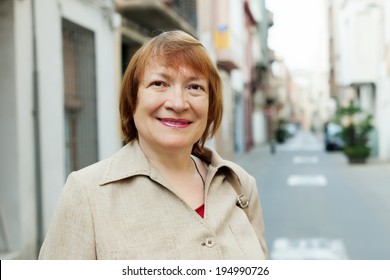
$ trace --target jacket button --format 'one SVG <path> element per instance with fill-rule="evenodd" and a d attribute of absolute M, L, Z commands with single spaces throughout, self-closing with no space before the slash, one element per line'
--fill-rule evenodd
<path fill-rule="evenodd" d="M 215 241 L 213 237 L 209 237 L 205 239 L 205 243 L 204 243 L 207 247 L 211 248 L 215 245 Z"/>

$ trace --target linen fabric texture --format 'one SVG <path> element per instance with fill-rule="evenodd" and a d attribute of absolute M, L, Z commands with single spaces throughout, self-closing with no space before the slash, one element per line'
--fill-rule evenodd
<path fill-rule="evenodd" d="M 264 226 L 260 201 L 255 179 L 240 167 L 232 162 L 223 159 L 212 149 L 207 148 L 202 160 L 208 164 L 208 171 L 205 181 L 205 214 L 203 219 L 198 214 L 176 195 L 167 182 L 148 161 L 141 149 L 137 140 L 133 140 L 111 157 L 69 175 L 61 195 L 58 207 L 55 213 L 40 252 L 39 259 L 71 259 L 75 260 L 88 259 L 158 259 L 162 260 L 181 259 L 266 259 L 268 255 L 264 234 Z M 243 193 L 250 198 L 249 206 L 245 211 L 236 205 L 237 193 L 226 178 L 226 172 L 230 172 L 237 177 Z"/>

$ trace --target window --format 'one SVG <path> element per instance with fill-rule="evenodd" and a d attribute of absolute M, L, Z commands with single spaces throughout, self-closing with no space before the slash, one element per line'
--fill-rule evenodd
<path fill-rule="evenodd" d="M 77 170 L 98 161 L 97 105 L 95 67 L 95 40 L 93 32 L 67 20 L 62 19 L 63 53 L 64 77 L 65 128 L 66 158 L 66 176 L 72 171 Z"/>

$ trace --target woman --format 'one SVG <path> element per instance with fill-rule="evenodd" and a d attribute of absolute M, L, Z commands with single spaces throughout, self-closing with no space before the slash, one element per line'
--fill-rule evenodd
<path fill-rule="evenodd" d="M 126 145 L 112 157 L 70 174 L 60 199 L 59 206 L 40 253 L 40 259 L 263 259 L 267 257 L 267 248 L 265 244 L 262 215 L 255 180 L 237 165 L 222 159 L 213 151 L 204 147 L 206 139 L 214 135 L 218 128 L 222 117 L 222 85 L 217 70 L 199 41 L 181 31 L 164 32 L 153 38 L 138 50 L 129 63 L 122 85 L 120 101 L 120 113 Z"/>

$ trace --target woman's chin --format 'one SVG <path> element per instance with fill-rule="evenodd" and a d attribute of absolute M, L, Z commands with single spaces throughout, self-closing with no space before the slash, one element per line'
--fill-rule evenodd
<path fill-rule="evenodd" d="M 187 141 L 176 139 L 164 139 L 164 141 L 160 141 L 158 145 L 164 149 L 171 150 L 177 150 L 177 151 L 190 149 L 191 150 L 193 145 L 195 142 L 195 140 L 193 144 L 192 142 L 187 140 Z"/>

